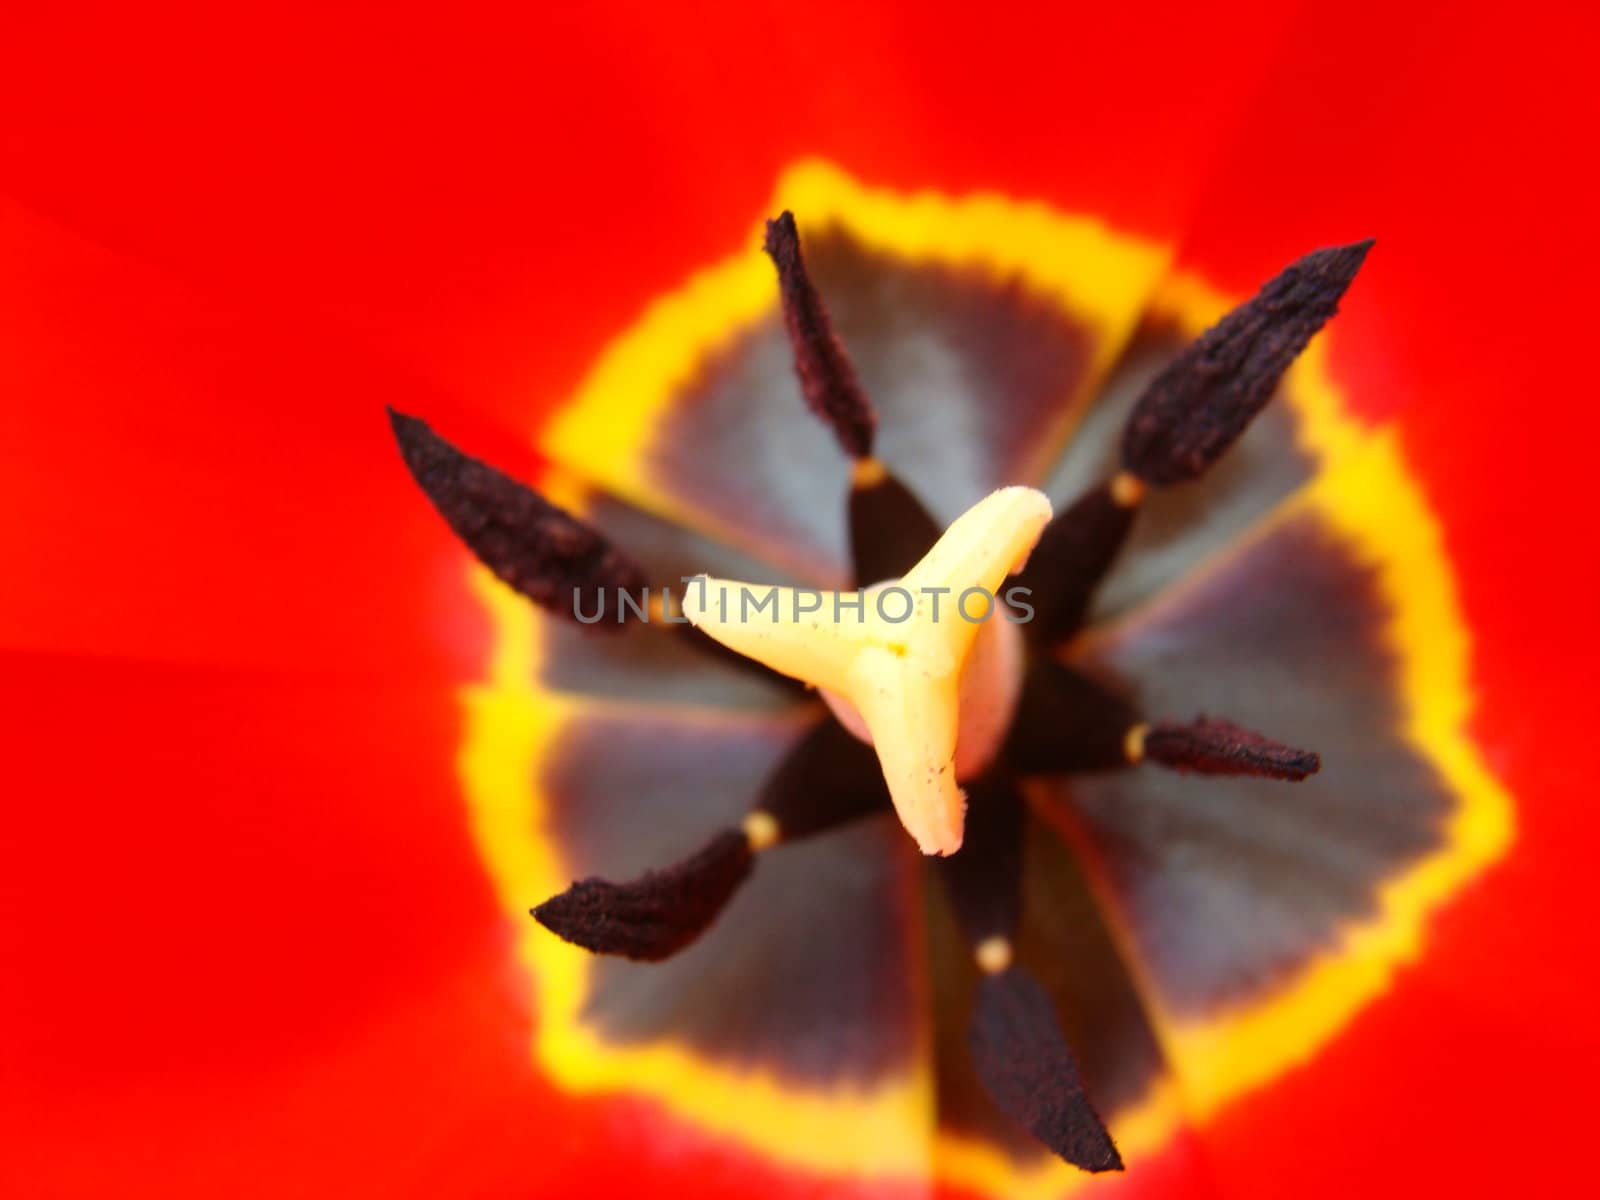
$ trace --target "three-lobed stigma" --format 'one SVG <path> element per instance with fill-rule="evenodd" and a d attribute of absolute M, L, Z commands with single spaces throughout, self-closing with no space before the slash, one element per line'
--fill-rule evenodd
<path fill-rule="evenodd" d="M 898 817 L 924 854 L 951 855 L 962 845 L 965 803 L 956 768 L 958 743 L 980 729 L 991 730 L 996 691 L 1014 696 L 1021 683 L 1021 657 L 1011 656 L 1009 678 L 996 679 L 993 688 L 962 689 L 966 670 L 981 631 L 1000 620 L 994 595 L 1008 576 L 1022 565 L 1053 513 L 1047 496 L 1031 487 L 1007 487 L 991 493 L 956 520 L 916 565 L 892 586 L 905 595 L 899 608 L 860 602 L 846 610 L 837 601 L 813 611 L 793 589 L 777 589 L 776 610 L 752 613 L 745 599 L 757 585 L 699 577 L 686 590 L 682 607 L 689 620 L 718 642 L 777 671 L 822 690 L 837 708 L 856 714 L 876 752 Z M 982 620 L 969 615 L 960 598 L 975 591 L 983 599 Z"/>

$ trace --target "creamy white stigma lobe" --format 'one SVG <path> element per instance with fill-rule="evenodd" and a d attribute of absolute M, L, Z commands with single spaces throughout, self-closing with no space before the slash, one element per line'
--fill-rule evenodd
<path fill-rule="evenodd" d="M 690 621 L 727 647 L 819 689 L 843 722 L 875 747 L 897 815 L 925 854 L 951 854 L 961 846 L 966 799 L 958 781 L 976 775 L 991 760 L 1008 726 L 1022 678 L 1021 632 L 1001 614 L 996 596 L 1007 576 L 1022 565 L 1052 514 L 1049 500 L 1035 488 L 1007 487 L 990 494 L 954 521 L 925 556 L 900 580 L 874 587 L 860 606 L 817 594 L 699 576 L 686 589 L 681 608 Z M 752 612 L 751 595 L 765 600 L 775 589 L 778 601 Z"/>

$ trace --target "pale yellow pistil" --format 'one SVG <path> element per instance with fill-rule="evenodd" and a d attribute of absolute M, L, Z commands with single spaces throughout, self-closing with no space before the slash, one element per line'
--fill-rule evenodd
<path fill-rule="evenodd" d="M 964 730 L 992 730 L 997 701 L 990 688 L 962 690 L 964 670 L 980 632 L 1006 620 L 998 595 L 1007 576 L 1022 565 L 1052 513 L 1048 498 L 1032 488 L 1012 487 L 993 492 L 956 520 L 921 561 L 902 578 L 858 600 L 854 594 L 813 593 L 699 576 L 686 587 L 682 608 L 689 620 L 721 643 L 778 671 L 824 690 L 837 710 L 854 709 L 876 750 L 896 813 L 925 854 L 951 854 L 961 846 L 965 800 L 957 778 L 956 746 Z M 994 630 L 990 637 L 1014 636 L 1015 630 Z M 982 760 L 970 747 L 963 760 Z"/>

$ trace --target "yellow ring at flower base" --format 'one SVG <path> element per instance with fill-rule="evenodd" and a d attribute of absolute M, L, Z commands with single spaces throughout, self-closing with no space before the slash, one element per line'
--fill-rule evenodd
<path fill-rule="evenodd" d="M 1290 504 L 1311 505 L 1379 567 L 1410 720 L 1406 735 L 1451 785 L 1454 807 L 1444 847 L 1382 885 L 1374 918 L 1350 925 L 1337 952 L 1320 957 L 1266 999 L 1199 1022 L 1166 1015 L 1146 980 L 1146 1004 L 1178 1084 L 1162 1081 L 1112 1129 L 1131 1163 L 1157 1152 L 1186 1119 L 1197 1119 L 1308 1058 L 1388 985 L 1396 968 L 1419 954 L 1426 918 L 1511 844 L 1511 804 L 1465 735 L 1469 642 L 1436 525 L 1391 436 L 1369 434 L 1346 415 L 1318 342 L 1285 381 L 1304 447 L 1330 469 Z M 667 1112 L 782 1164 L 815 1172 L 887 1179 L 928 1176 L 1000 1196 L 1061 1195 L 1094 1182 L 1062 1163 L 1021 1170 L 996 1146 L 936 1129 L 930 1049 L 919 1068 L 868 1093 L 802 1089 L 774 1078 L 730 1072 L 670 1038 L 626 1047 L 606 1043 L 578 1019 L 589 968 L 587 955 L 534 926 L 527 907 L 572 882 L 551 841 L 538 837 L 545 801 L 529 784 L 569 716 L 571 700 L 535 686 L 541 615 L 479 571 L 470 585 L 491 619 L 494 649 L 486 680 L 463 691 L 464 737 L 459 766 L 475 836 L 509 919 L 524 930 L 517 953 L 533 974 L 538 1013 L 534 1060 L 559 1086 L 580 1094 L 623 1092 L 656 1100 Z M 554 417 L 544 445 L 615 465 L 588 475 L 641 506 L 737 542 L 737 533 L 709 513 L 674 510 L 632 474 L 654 420 L 695 360 L 771 310 L 777 299 L 766 261 L 753 248 L 663 301 L 613 344 L 573 404 Z M 1097 222 L 1071 220 L 992 198 L 957 203 L 925 195 L 906 201 L 862 188 L 814 163 L 787 175 L 777 203 L 878 234 L 880 248 L 1019 268 L 1029 236 L 1054 229 L 1058 251 L 1075 237 L 1102 240 L 1102 268 L 1119 261 L 1118 241 Z M 1179 274 L 1143 299 L 1196 333 L 1229 305 L 1196 277 Z M 1027 263 L 1033 272 L 1061 272 L 1052 287 L 1080 319 L 1093 305 L 1094 270 L 1066 279 L 1076 265 L 1046 253 Z M 592 432 L 595 407 L 621 403 L 613 441 L 601 447 L 570 444 Z M 1156 272 L 1165 254 L 1130 240 L 1123 249 Z M 1136 314 L 1106 344 L 1122 345 Z"/>

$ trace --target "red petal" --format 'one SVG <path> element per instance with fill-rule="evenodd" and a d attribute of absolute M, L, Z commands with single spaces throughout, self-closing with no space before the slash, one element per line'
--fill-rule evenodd
<path fill-rule="evenodd" d="M 1509 1194 L 1570 1187 L 1574 1165 L 1563 1149 L 1587 1138 L 1586 1091 L 1600 1060 L 1590 997 L 1599 978 L 1587 936 L 1600 910 L 1592 884 L 1592 790 L 1574 765 L 1593 710 L 1593 617 L 1580 521 L 1592 508 L 1592 455 L 1600 429 L 1586 376 L 1597 244 L 1580 154 L 1600 111 L 1586 76 L 1595 43 L 1593 17 L 1458 7 L 1427 17 L 1390 4 L 1307 11 L 1292 36 L 1296 49 L 1263 93 L 1197 222 L 1188 256 L 1235 286 L 1248 286 L 1286 252 L 1360 233 L 1379 242 L 1330 338 L 1333 365 L 1364 412 L 1399 416 L 1406 451 L 1441 517 L 1475 639 L 1476 735 L 1519 804 L 1519 840 L 1506 861 L 1438 922 L 1422 961 L 1309 1068 L 1241 1105 L 1212 1138 L 1210 1152 L 1226 1185 L 1244 1195 L 1277 1196 L 1290 1172 L 1302 1194 Z"/>
<path fill-rule="evenodd" d="M 278 1195 L 294 1190 L 532 1195 L 694 1184 L 706 1194 L 773 1190 L 744 1157 L 696 1141 L 651 1152 L 660 1123 L 636 1109 L 562 1104 L 528 1079 L 522 1013 L 454 796 L 451 682 L 477 669 L 481 630 L 460 626 L 459 555 L 409 489 L 381 434 L 381 403 L 409 403 L 513 470 L 540 402 L 567 393 L 598 347 L 649 299 L 732 248 L 794 156 L 823 152 L 887 185 L 998 188 L 1104 214 L 1152 235 L 1175 234 L 1205 170 L 1218 181 L 1190 256 L 1240 291 L 1306 246 L 1374 232 L 1381 243 L 1332 341 L 1340 375 L 1373 414 L 1403 410 L 1406 444 L 1444 518 L 1478 640 L 1479 734 L 1522 804 L 1522 842 L 1505 866 L 1439 924 L 1428 959 L 1310 1070 L 1235 1110 L 1208 1147 L 1228 1188 L 1273 1196 L 1289 1177 L 1305 1190 L 1506 1191 L 1563 1175 L 1585 1129 L 1579 1088 L 1600 1062 L 1592 1021 L 1590 806 L 1571 764 L 1593 704 L 1582 534 L 1597 422 L 1582 370 L 1596 239 L 1579 177 L 1597 113 L 1587 81 L 1594 32 L 1492 11 L 1325 10 L 1294 23 L 1278 4 L 1228 23 L 1204 6 L 958 18 L 924 6 L 731 10 L 698 23 L 670 5 L 440 14 L 410 28 L 390 9 L 211 14 L 38 12 L 5 70 L 7 186 L 27 208 L 6 207 L 1 640 L 31 652 L 0 663 L 8 738 L 5 961 L 24 983 L 5 998 L 21 1085 L 6 1088 L 5 1161 L 24 1192 Z M 1492 1107 L 1527 1153 L 1485 1162 L 1482 1114 Z M 1230 158 L 1212 152 L 1267 68 L 1274 72 Z M 427 694 L 351 684 L 376 676 L 438 684 Z M 121 664 L 77 662 L 60 651 L 125 655 Z M 315 688 L 264 669 L 323 675 Z"/>

